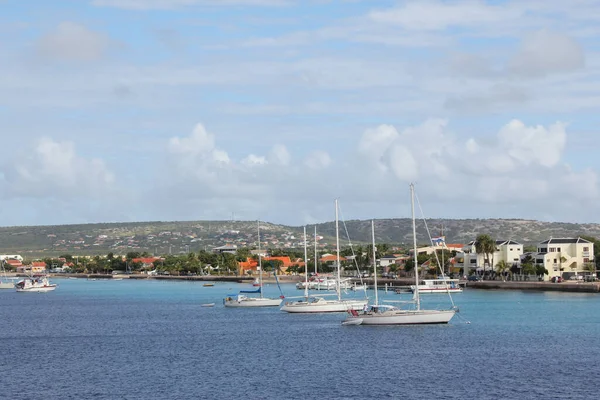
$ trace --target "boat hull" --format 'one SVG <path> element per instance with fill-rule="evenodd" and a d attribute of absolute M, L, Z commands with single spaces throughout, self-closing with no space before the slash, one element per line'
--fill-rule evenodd
<path fill-rule="evenodd" d="M 281 305 L 282 299 L 260 298 L 247 298 L 239 300 L 235 298 L 233 298 L 230 300 L 225 299 L 223 303 L 225 307 L 276 307 Z"/>
<path fill-rule="evenodd" d="M 441 288 L 437 288 L 433 289 L 429 288 L 419 288 L 419 294 L 435 294 L 458 293 L 462 293 L 464 289 L 460 288 L 447 288 L 449 289 Z M 412 286 L 410 291 L 414 292 L 414 286 Z"/>
<path fill-rule="evenodd" d="M 349 317 L 342 324 L 349 325 L 349 321 L 361 319 L 360 325 L 407 325 L 430 324 L 447 324 L 452 319 L 456 312 L 455 310 L 396 310 L 392 311 L 388 311 L 378 314 L 367 314 Z"/>
<path fill-rule="evenodd" d="M 13 289 L 15 288 L 15 284 L 11 282 L 0 282 L 0 289 Z"/>
<path fill-rule="evenodd" d="M 18 288 L 17 287 L 16 292 L 35 292 L 39 293 L 48 292 L 52 291 L 56 289 L 57 285 L 51 285 L 49 286 L 38 287 L 24 288 Z"/>
<path fill-rule="evenodd" d="M 346 312 L 350 310 L 362 310 L 364 306 L 368 303 L 368 300 L 328 300 L 320 299 L 317 301 L 310 302 L 302 301 L 285 303 L 281 310 L 290 313 L 318 313 L 341 312 Z"/>

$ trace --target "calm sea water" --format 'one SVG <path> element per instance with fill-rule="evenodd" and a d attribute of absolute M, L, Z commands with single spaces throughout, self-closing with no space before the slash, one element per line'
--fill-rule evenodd
<path fill-rule="evenodd" d="M 202 283 L 153 281 L 95 281 L 62 279 L 56 292 L 46 294 L 16 293 L 10 290 L 0 290 L 0 398 L 21 399 L 182 399 L 190 398 L 325 399 L 405 398 L 410 399 L 588 399 L 597 397 L 597 370 L 600 363 L 600 295 L 467 290 L 453 297 L 462 312 L 447 326 L 383 327 L 341 326 L 342 314 L 303 315 L 286 314 L 277 308 L 255 309 L 226 309 L 220 303 L 225 294 L 252 287 L 248 284 L 216 283 L 214 287 L 203 287 Z M 423 296 L 425 305 L 447 300 L 446 295 Z M 283 285 L 286 296 L 302 294 L 290 285 Z M 267 286 L 267 294 L 278 295 L 276 286 Z M 400 295 L 380 293 L 384 298 L 401 299 Z M 213 308 L 200 307 L 207 302 L 217 303 Z"/>

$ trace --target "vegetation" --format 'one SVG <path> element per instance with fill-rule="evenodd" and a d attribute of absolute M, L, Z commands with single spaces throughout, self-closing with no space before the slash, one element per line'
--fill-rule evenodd
<path fill-rule="evenodd" d="M 484 275 L 486 275 L 486 267 L 488 266 L 492 269 L 493 263 L 493 256 L 496 249 L 496 243 L 494 239 L 488 234 L 479 234 L 475 240 L 475 244 L 476 252 L 484 255 Z M 489 260 L 491 255 L 491 261 Z"/>

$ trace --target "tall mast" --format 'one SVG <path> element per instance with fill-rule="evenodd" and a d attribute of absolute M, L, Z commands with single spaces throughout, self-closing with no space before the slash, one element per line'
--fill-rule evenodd
<path fill-rule="evenodd" d="M 412 183 L 410 184 L 411 200 L 412 228 L 413 232 L 413 258 L 415 273 L 415 297 L 417 310 L 420 310 L 420 302 L 418 286 L 419 285 L 418 262 L 417 244 L 416 233 L 415 211 L 414 196 L 414 184 Z"/>
<path fill-rule="evenodd" d="M 373 262 L 374 278 L 375 304 L 376 307 L 378 304 L 378 289 L 377 278 L 376 257 L 375 239 L 374 228 L 374 220 L 372 220 L 372 250 Z"/>
<path fill-rule="evenodd" d="M 340 256 L 339 233 L 338 210 L 338 201 L 336 198 L 335 203 L 335 215 L 336 221 L 335 219 L 336 233 L 336 248 L 337 270 L 337 275 L 336 288 L 338 300 L 341 300 L 341 284 L 340 279 L 341 281 L 340 268 Z"/>
<path fill-rule="evenodd" d="M 306 226 L 304 226 L 304 248 L 305 276 L 305 285 L 304 290 L 305 296 L 308 301 L 308 266 L 307 245 L 307 241 Z"/>
<path fill-rule="evenodd" d="M 318 263 L 317 244 L 317 228 L 315 224 L 314 231 L 314 259 L 315 275 L 319 274 L 318 273 Z"/>
<path fill-rule="evenodd" d="M 262 273 L 262 264 L 261 249 L 260 228 L 260 221 L 257 221 L 258 244 L 258 251 L 259 267 L 258 265 L 259 271 L 259 286 L 260 292 L 259 290 L 260 298 L 264 297 L 263 296 L 263 290 Z"/>

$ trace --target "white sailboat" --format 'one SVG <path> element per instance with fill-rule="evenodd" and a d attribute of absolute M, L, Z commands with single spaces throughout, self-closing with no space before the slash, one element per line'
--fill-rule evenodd
<path fill-rule="evenodd" d="M 455 307 L 445 310 L 436 310 L 422 309 L 420 303 L 420 297 L 418 284 L 419 280 L 418 275 L 416 229 L 414 203 L 414 185 L 410 184 L 413 239 L 413 257 L 415 269 L 415 287 L 413 301 L 415 305 L 415 309 L 402 309 L 389 305 L 382 305 L 378 304 L 377 290 L 375 290 L 375 303 L 361 314 L 355 311 L 351 311 L 349 316 L 341 323 L 344 325 L 402 325 L 425 324 L 444 324 L 450 321 L 457 311 Z M 376 288 L 376 270 L 374 236 L 374 225 L 372 221 L 373 249 L 375 286 Z"/>
<path fill-rule="evenodd" d="M 337 274 L 336 289 L 337 299 L 329 300 L 321 296 L 309 296 L 308 291 L 307 253 L 306 247 L 307 245 L 306 232 L 306 228 L 304 228 L 305 254 L 305 294 L 302 300 L 294 301 L 285 303 L 281 310 L 291 313 L 315 313 L 338 312 L 346 312 L 350 310 L 362 310 L 364 306 L 368 303 L 368 299 L 341 299 L 341 293 L 339 236 L 338 205 L 336 199 L 335 203 L 336 219 Z"/>
<path fill-rule="evenodd" d="M 258 222 L 258 248 L 259 252 L 258 257 L 259 262 L 258 265 L 259 273 L 258 282 L 258 289 L 251 291 L 241 291 L 236 295 L 230 295 L 223 300 L 224 307 L 273 307 L 280 306 L 283 297 L 277 298 L 268 298 L 263 296 L 263 280 L 262 257 L 260 253 L 261 248 L 260 239 L 260 222 Z M 245 294 L 258 293 L 259 297 L 250 297 Z"/>
<path fill-rule="evenodd" d="M 5 267 L 4 265 L 5 261 L 3 260 L 1 261 L 0 262 L 0 289 L 14 289 L 15 287 L 16 280 L 14 279 L 9 279 L 6 273 Z"/>

